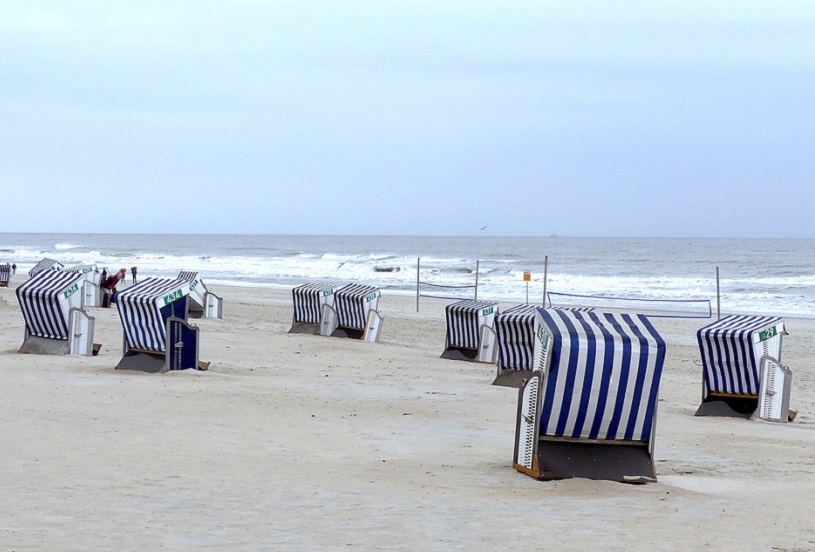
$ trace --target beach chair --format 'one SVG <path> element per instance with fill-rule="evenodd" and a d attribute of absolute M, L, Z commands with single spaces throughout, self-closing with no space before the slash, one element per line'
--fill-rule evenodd
<path fill-rule="evenodd" d="M 378 304 L 381 294 L 379 288 L 360 284 L 348 284 L 334 291 L 334 305 L 322 304 L 322 310 L 320 334 L 324 336 L 345 337 L 374 342 L 378 342 L 380 334 L 382 319 L 378 311 Z"/>
<path fill-rule="evenodd" d="M 9 282 L 11 277 L 12 270 L 10 264 L 0 264 L 0 287 L 8 287 Z"/>
<path fill-rule="evenodd" d="M 82 291 L 83 295 L 83 302 L 85 307 L 100 307 L 102 302 L 101 279 L 101 273 L 95 265 L 76 265 L 78 266 L 67 267 L 62 270 L 66 272 L 73 272 L 81 274 L 83 277 Z"/>
<path fill-rule="evenodd" d="M 24 341 L 18 352 L 22 353 L 91 355 L 98 353 L 101 346 L 93 343 L 95 324 L 95 319 L 83 311 L 82 274 L 46 270 L 40 272 L 20 285 L 15 291 L 25 320 L 25 332 Z"/>
<path fill-rule="evenodd" d="M 123 355 L 115 369 L 130 369 L 151 372 L 166 372 L 172 370 L 195 369 L 204 368 L 209 365 L 198 360 L 199 338 L 199 329 L 187 323 L 190 288 L 191 282 L 175 279 L 147 278 L 114 295 L 124 332 Z"/>
<path fill-rule="evenodd" d="M 223 299 L 215 294 L 209 291 L 203 281 L 195 271 L 181 271 L 176 279 L 184 281 L 190 282 L 190 290 L 188 310 L 188 316 L 195 318 L 211 318 L 222 319 L 223 315 Z"/>
<path fill-rule="evenodd" d="M 306 283 L 292 289 L 293 305 L 293 320 L 289 333 L 304 333 L 316 335 L 320 333 L 324 309 L 324 305 L 334 307 L 334 299 L 337 286 L 317 283 Z"/>
<path fill-rule="evenodd" d="M 515 306 L 497 314 L 494 321 L 497 347 L 497 373 L 492 385 L 520 388 L 531 375 L 534 352 L 534 331 L 535 317 L 538 307 L 534 305 L 523 304 Z M 583 312 L 591 312 L 593 307 L 568 307 L 559 310 L 569 310 Z"/>
<path fill-rule="evenodd" d="M 783 318 L 774 316 L 728 315 L 699 329 L 697 337 L 702 363 L 702 402 L 696 412 L 696 416 L 724 416 L 749 418 L 756 413 L 762 400 L 768 405 L 773 404 L 776 410 L 785 404 L 788 411 L 791 374 L 789 369 L 780 365 L 783 336 L 787 334 Z M 779 390 L 782 394 L 777 397 L 763 395 L 775 395 Z"/>
<path fill-rule="evenodd" d="M 48 258 L 44 258 L 35 265 L 29 272 L 29 276 L 32 277 L 39 273 L 43 271 L 58 271 L 62 269 L 64 265 L 58 261 Z"/>
<path fill-rule="evenodd" d="M 542 480 L 578 477 L 634 483 L 656 481 L 653 453 L 659 384 L 666 351 L 665 343 L 645 315 L 587 312 L 538 308 L 535 319 L 535 348 L 532 374 L 519 392 L 513 465 L 518 471 Z"/>
<path fill-rule="evenodd" d="M 495 361 L 495 338 L 494 323 L 495 317 L 499 310 L 497 303 L 489 301 L 463 300 L 447 305 L 445 310 L 447 326 L 445 348 L 440 358 L 491 363 Z"/>

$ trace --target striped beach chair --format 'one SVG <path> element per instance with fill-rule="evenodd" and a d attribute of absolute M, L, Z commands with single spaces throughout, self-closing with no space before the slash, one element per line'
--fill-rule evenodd
<path fill-rule="evenodd" d="M 83 310 L 82 274 L 47 270 L 41 271 L 18 287 L 16 293 L 25 321 L 25 338 L 19 352 L 24 353 L 89 355 L 98 353 L 99 347 L 93 344 L 95 320 Z"/>
<path fill-rule="evenodd" d="M 29 272 L 29 276 L 32 277 L 39 273 L 43 271 L 57 271 L 62 269 L 64 265 L 56 260 L 48 258 L 44 258 L 35 265 Z"/>
<path fill-rule="evenodd" d="M 499 311 L 497 303 L 489 301 L 464 300 L 446 305 L 446 343 L 441 358 L 483 362 L 495 362 L 495 343 L 494 320 Z"/>
<path fill-rule="evenodd" d="M 115 294 L 115 300 L 124 332 L 123 355 L 116 369 L 133 369 L 151 372 L 162 372 L 200 367 L 198 359 L 198 328 L 187 324 L 187 313 L 190 282 L 175 279 L 147 278 Z"/>
<path fill-rule="evenodd" d="M 533 361 L 534 371 L 519 392 L 513 467 L 521 472 L 543 480 L 580 477 L 628 482 L 656 481 L 653 456 L 659 384 L 666 351 L 665 343 L 645 315 L 587 312 L 539 308 L 535 320 L 535 351 Z"/>
<path fill-rule="evenodd" d="M 534 350 L 534 322 L 538 306 L 525 304 L 515 306 L 499 313 L 494 320 L 497 348 L 497 374 L 493 385 L 497 385 L 509 387 L 522 387 L 524 380 L 531 375 Z"/>
<path fill-rule="evenodd" d="M 534 352 L 534 331 L 535 317 L 539 306 L 523 304 L 513 307 L 497 314 L 495 321 L 495 329 L 498 354 L 496 378 L 492 385 L 520 388 L 531 375 Z M 578 312 L 590 312 L 595 310 L 591 307 L 566 307 L 559 310 L 566 310 Z"/>
<path fill-rule="evenodd" d="M 324 310 L 324 306 L 334 307 L 334 299 L 337 286 L 317 283 L 306 283 L 292 289 L 293 305 L 293 319 L 290 333 L 307 333 L 316 335 L 320 333 Z"/>
<path fill-rule="evenodd" d="M 791 374 L 788 369 L 780 366 L 782 341 L 786 332 L 783 318 L 772 316 L 728 315 L 699 329 L 697 337 L 702 363 L 703 387 L 702 402 L 696 413 L 697 416 L 731 416 L 749 418 L 756 412 L 763 397 L 770 402 L 786 401 L 787 411 Z M 782 394 L 778 394 L 768 378 L 780 373 Z M 766 392 L 762 391 L 762 382 L 767 382 Z"/>
<path fill-rule="evenodd" d="M 7 263 L 8 264 L 0 264 L 0 287 L 8 287 L 12 272 L 11 265 Z"/>
<path fill-rule="evenodd" d="M 348 284 L 334 291 L 334 305 L 323 305 L 323 314 L 321 323 L 320 334 L 325 336 L 346 337 L 368 341 L 378 342 L 381 328 L 382 319 L 378 311 L 378 305 L 381 294 L 379 288 L 360 284 Z"/>
<path fill-rule="evenodd" d="M 215 294 L 210 292 L 196 271 L 181 271 L 176 278 L 190 283 L 190 293 L 188 299 L 188 316 L 196 318 L 213 318 L 222 319 L 223 313 L 223 299 Z"/>
<path fill-rule="evenodd" d="M 83 277 L 83 301 L 85 307 L 97 307 L 101 306 L 101 300 L 102 296 L 101 287 L 101 273 L 95 265 L 77 265 L 64 268 L 62 271 L 80 273 Z"/>

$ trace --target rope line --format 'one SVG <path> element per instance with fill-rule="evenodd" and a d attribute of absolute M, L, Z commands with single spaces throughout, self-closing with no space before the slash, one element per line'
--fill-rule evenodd
<path fill-rule="evenodd" d="M 433 287 L 441 288 L 454 289 L 471 289 L 477 287 L 474 285 L 444 285 L 434 284 L 426 282 L 420 282 L 421 285 L 425 285 Z"/>

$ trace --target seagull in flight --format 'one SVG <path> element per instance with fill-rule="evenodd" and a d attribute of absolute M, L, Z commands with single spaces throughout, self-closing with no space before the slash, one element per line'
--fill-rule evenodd
<path fill-rule="evenodd" d="M 481 229 L 482 231 L 486 229 L 488 225 L 483 225 L 485 226 L 480 227 L 480 231 Z"/>

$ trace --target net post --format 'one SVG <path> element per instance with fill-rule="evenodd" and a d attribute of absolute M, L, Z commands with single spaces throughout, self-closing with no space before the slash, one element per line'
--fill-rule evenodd
<path fill-rule="evenodd" d="M 548 254 L 544 260 L 544 267 L 543 286 L 543 290 L 542 307 L 546 307 L 547 284 L 548 272 Z"/>
<path fill-rule="evenodd" d="M 717 319 L 721 319 L 720 300 L 720 285 L 719 268 L 717 265 L 716 270 L 716 286 L 717 308 Z"/>
<path fill-rule="evenodd" d="M 478 287 L 480 260 L 477 260 L 476 263 L 475 287 L 474 292 L 474 300 L 478 300 Z"/>
<path fill-rule="evenodd" d="M 420 290 L 420 257 L 417 257 L 416 281 L 416 312 L 419 313 Z"/>

